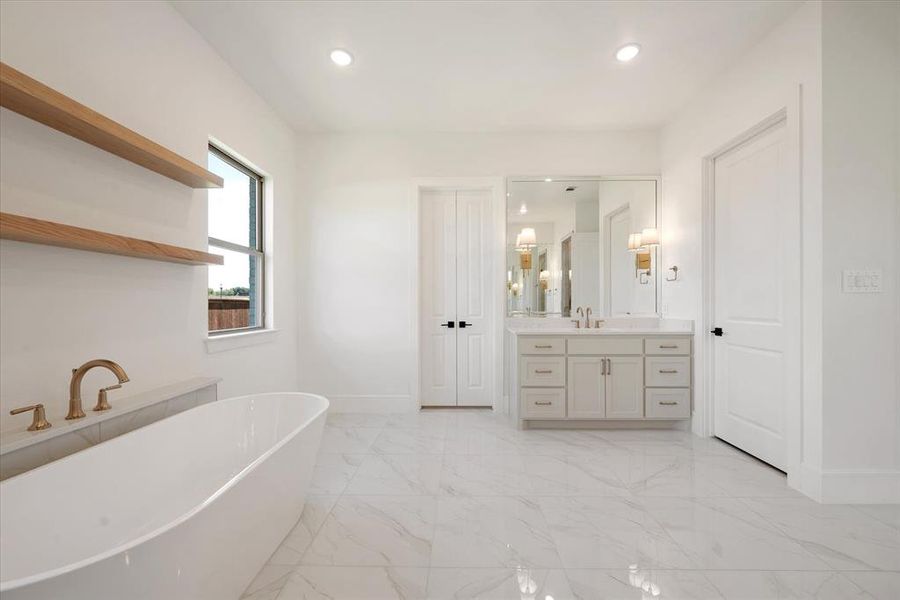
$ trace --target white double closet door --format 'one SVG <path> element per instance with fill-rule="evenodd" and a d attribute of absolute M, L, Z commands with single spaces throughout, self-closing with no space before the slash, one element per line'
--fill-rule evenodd
<path fill-rule="evenodd" d="M 421 192 L 420 212 L 420 402 L 422 406 L 491 406 L 493 339 L 492 333 L 491 290 L 492 259 L 491 248 L 491 192 L 487 190 L 426 190 Z"/>

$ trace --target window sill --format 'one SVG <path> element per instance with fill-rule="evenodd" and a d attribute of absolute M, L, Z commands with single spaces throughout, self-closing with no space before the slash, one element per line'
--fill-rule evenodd
<path fill-rule="evenodd" d="M 275 341 L 280 331 L 276 329 L 260 329 L 257 330 L 210 336 L 206 339 L 207 353 L 216 353 L 244 347 L 258 345 Z"/>

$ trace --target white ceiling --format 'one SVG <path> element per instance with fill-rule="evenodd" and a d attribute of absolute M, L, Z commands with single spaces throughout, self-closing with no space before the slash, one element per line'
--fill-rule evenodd
<path fill-rule="evenodd" d="M 793 11 L 801 2 L 724 0 L 640 2 L 396 1 L 174 1 L 174 6 L 263 97 L 300 131 L 521 131 L 643 129 L 661 126 L 716 73 L 720 72 Z M 642 44 L 642 53 L 630 64 L 619 64 L 612 55 L 620 45 L 633 41 Z M 354 65 L 342 70 L 331 63 L 328 55 L 334 47 L 345 47 L 357 57 Z"/>
<path fill-rule="evenodd" d="M 560 215 L 569 214 L 570 220 L 574 220 L 575 203 L 584 200 L 599 201 L 599 180 L 575 180 L 571 181 L 555 180 L 551 182 L 537 181 L 512 181 L 508 184 L 507 223 L 553 222 L 560 220 Z M 521 204 L 525 204 L 528 212 L 524 215 L 520 214 Z M 576 187 L 574 191 L 565 191 L 569 187 Z"/>

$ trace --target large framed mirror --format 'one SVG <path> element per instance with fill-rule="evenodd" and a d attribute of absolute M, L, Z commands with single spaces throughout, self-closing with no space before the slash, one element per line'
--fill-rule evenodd
<path fill-rule="evenodd" d="M 512 177 L 507 179 L 507 316 L 547 316 L 570 317 L 578 307 L 589 308 L 598 316 L 654 315 L 658 313 L 659 258 L 659 179 L 655 177 L 584 177 L 555 178 Z"/>

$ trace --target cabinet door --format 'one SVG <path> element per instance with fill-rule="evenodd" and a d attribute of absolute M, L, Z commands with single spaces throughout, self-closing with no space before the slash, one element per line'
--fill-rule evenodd
<path fill-rule="evenodd" d="M 567 418 L 604 418 L 606 414 L 606 388 L 604 370 L 604 357 L 568 357 L 567 404 Z"/>
<path fill-rule="evenodd" d="M 643 405 L 643 357 L 611 357 L 607 358 L 608 372 L 606 378 L 606 418 L 613 419 L 642 418 L 644 414 Z"/>

